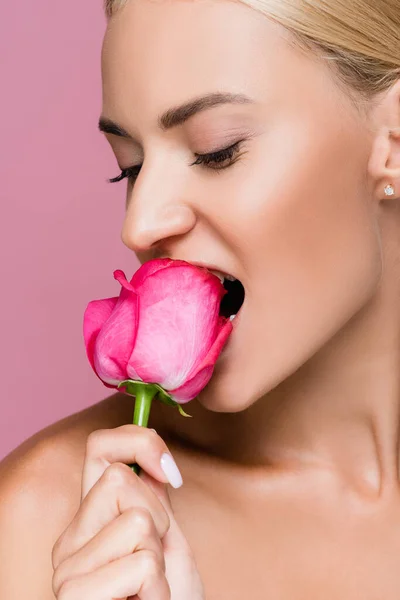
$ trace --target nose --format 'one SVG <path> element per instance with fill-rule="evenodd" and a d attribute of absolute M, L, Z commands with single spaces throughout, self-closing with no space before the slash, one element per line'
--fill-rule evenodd
<path fill-rule="evenodd" d="M 136 253 L 144 252 L 162 243 L 165 239 L 186 234 L 194 227 L 196 220 L 195 213 L 189 205 L 177 200 L 176 195 L 171 189 L 167 192 L 161 190 L 158 185 L 157 197 L 148 195 L 144 198 L 143 189 L 141 196 L 132 197 L 127 209 L 121 234 L 121 238 L 124 244 Z"/>

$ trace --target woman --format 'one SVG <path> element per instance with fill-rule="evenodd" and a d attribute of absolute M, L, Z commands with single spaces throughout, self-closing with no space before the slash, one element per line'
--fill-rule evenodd
<path fill-rule="evenodd" d="M 67 600 L 107 600 L 126 598 L 145 600 L 277 600 L 397 600 L 399 596 L 400 504 L 399 468 L 400 428 L 400 265 L 400 6 L 397 0 L 250 0 L 239 2 L 164 2 L 107 0 L 108 24 L 102 52 L 103 104 L 100 124 L 123 172 L 113 181 L 128 177 L 122 240 L 142 262 L 162 256 L 202 264 L 234 276 L 243 284 L 245 296 L 228 345 L 217 362 L 209 385 L 185 408 L 194 418 L 186 419 L 170 407 L 154 401 L 149 424 L 155 431 L 131 425 L 132 397 L 118 393 L 37 433 L 2 462 L 0 524 L 3 550 L 0 563 L 0 598 L 31 598 Z M 127 465 L 136 462 L 143 468 L 139 478 Z M 171 458 L 160 458 L 171 453 L 183 477 L 183 486 Z"/>

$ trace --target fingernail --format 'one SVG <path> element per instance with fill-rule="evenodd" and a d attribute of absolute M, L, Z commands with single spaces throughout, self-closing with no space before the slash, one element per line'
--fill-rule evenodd
<path fill-rule="evenodd" d="M 170 484 L 175 488 L 179 488 L 183 484 L 183 480 L 180 472 L 172 456 L 168 453 L 164 453 L 161 458 L 160 464 L 162 469 L 166 476 Z"/>

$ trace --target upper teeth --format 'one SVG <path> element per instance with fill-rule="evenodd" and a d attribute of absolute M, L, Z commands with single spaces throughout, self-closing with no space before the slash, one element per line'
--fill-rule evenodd
<path fill-rule="evenodd" d="M 211 270 L 210 268 L 210 272 L 214 274 L 219 277 L 220 280 L 223 284 L 224 280 L 225 279 L 226 279 L 230 281 L 235 281 L 236 278 L 231 275 L 222 273 L 222 272 L 215 270 Z"/>

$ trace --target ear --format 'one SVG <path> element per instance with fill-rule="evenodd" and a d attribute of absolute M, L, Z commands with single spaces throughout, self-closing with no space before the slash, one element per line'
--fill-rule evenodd
<path fill-rule="evenodd" d="M 400 198 L 400 80 L 399 78 L 383 96 L 378 106 L 374 107 L 375 133 L 371 153 L 368 165 L 368 171 L 373 180 L 375 197 L 379 200 L 384 199 L 396 199 Z M 394 194 L 390 195 L 385 195 L 385 187 L 391 185 L 394 190 Z"/>

